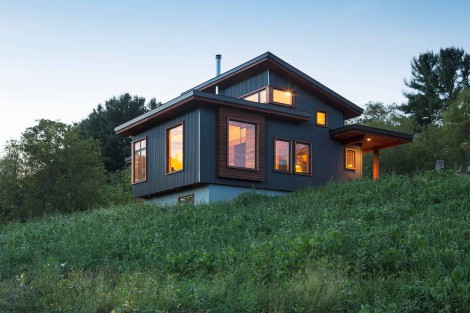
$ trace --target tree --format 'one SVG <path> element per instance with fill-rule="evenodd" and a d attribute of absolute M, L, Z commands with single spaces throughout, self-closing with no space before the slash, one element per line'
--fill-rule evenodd
<path fill-rule="evenodd" d="M 403 93 L 408 99 L 408 103 L 401 105 L 400 109 L 404 112 L 411 115 L 416 120 L 416 130 L 422 130 L 430 124 L 442 121 L 441 112 L 447 109 L 449 105 L 460 91 L 469 86 L 470 68 L 470 56 L 462 49 L 451 47 L 440 50 L 438 54 L 430 51 L 420 54 L 418 58 L 414 57 L 411 63 L 412 71 L 410 80 L 405 80 L 405 85 L 413 90 Z"/>
<path fill-rule="evenodd" d="M 453 160 L 456 165 L 470 165 L 470 88 L 467 88 L 462 91 L 450 105 L 448 110 L 443 113 L 443 133 L 451 154 Z"/>
<path fill-rule="evenodd" d="M 145 98 L 131 95 L 127 93 L 118 97 L 114 97 L 106 101 L 104 107 L 100 104 L 89 116 L 80 123 L 81 131 L 83 137 L 99 140 L 103 156 L 105 168 L 108 172 L 113 172 L 121 169 L 125 166 L 124 159 L 130 155 L 130 138 L 116 135 L 114 129 L 118 126 L 132 119 L 158 107 L 162 104 L 153 98 L 145 105 Z"/>
<path fill-rule="evenodd" d="M 7 156 L 0 162 L 2 179 L 7 177 L 9 188 L 6 192 L 2 209 L 5 217 L 25 219 L 32 216 L 58 212 L 69 212 L 89 209 L 95 206 L 100 200 L 101 192 L 105 183 L 105 175 L 98 144 L 93 139 L 80 139 L 77 127 L 49 120 L 40 120 L 37 125 L 26 130 L 19 141 L 12 141 L 6 146 Z"/>

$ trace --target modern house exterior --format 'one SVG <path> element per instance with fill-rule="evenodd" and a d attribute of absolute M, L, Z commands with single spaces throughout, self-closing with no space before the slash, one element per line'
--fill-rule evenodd
<path fill-rule="evenodd" d="M 324 184 L 330 180 L 362 178 L 362 161 L 364 153 L 374 153 L 373 170 L 375 179 L 379 178 L 379 150 L 407 143 L 413 139 L 411 135 L 358 125 L 344 126 L 346 120 L 359 116 L 364 110 L 271 53 L 267 52 L 220 75 L 220 55 L 215 56 L 218 62 L 217 76 L 183 93 L 178 97 L 116 128 L 116 134 L 132 137 L 132 174 L 133 196 L 157 203 L 174 203 L 187 201 L 197 203 L 229 200 L 243 192 L 252 191 L 275 195 L 289 192 L 308 186 Z"/>

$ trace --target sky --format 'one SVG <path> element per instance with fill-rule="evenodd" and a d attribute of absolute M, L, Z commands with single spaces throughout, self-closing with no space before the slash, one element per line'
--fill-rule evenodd
<path fill-rule="evenodd" d="M 18 139 L 26 128 L 34 126 L 39 119 L 59 120 L 66 123 L 78 122 L 87 117 L 97 105 L 126 92 L 149 99 L 154 97 L 163 102 L 173 99 L 181 93 L 215 76 L 215 54 L 222 53 L 222 73 L 267 51 L 271 52 L 361 107 L 368 102 L 401 103 L 405 101 L 403 94 L 405 87 L 403 80 L 410 77 L 410 60 L 421 53 L 451 46 L 459 47 L 470 53 L 470 1 L 407 1 L 373 0 L 343 1 L 202 1 L 118 1 L 43 1 L 0 0 L 0 152 L 7 139 Z"/>

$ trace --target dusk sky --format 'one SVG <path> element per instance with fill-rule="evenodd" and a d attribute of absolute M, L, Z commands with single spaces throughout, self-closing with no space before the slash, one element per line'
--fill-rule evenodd
<path fill-rule="evenodd" d="M 21 132 L 42 118 L 70 123 L 82 120 L 100 103 L 125 92 L 165 102 L 215 75 L 215 54 L 222 53 L 222 73 L 268 50 L 361 107 L 369 101 L 403 103 L 404 78 L 410 78 L 410 62 L 412 57 L 429 50 L 438 51 L 440 47 L 456 46 L 470 52 L 470 1 L 220 1 L 0 1 L 0 147 L 10 138 L 19 139 Z"/>

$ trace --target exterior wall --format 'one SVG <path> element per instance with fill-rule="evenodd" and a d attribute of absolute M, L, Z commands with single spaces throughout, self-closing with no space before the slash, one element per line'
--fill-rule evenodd
<path fill-rule="evenodd" d="M 200 112 L 197 108 L 194 110 L 186 113 L 176 118 L 164 122 L 152 128 L 133 137 L 133 141 L 147 137 L 147 181 L 133 185 L 133 193 L 134 197 L 140 197 L 197 183 L 200 181 L 200 130 Z M 182 122 L 184 123 L 184 170 L 171 174 L 166 174 L 165 167 L 165 143 L 166 129 Z"/>
<path fill-rule="evenodd" d="M 243 193 L 252 192 L 271 196 L 284 195 L 288 192 L 273 191 L 271 190 L 255 189 L 243 187 L 239 187 L 215 185 L 206 185 L 201 187 L 192 188 L 159 196 L 144 201 L 149 204 L 155 204 L 168 205 L 177 204 L 179 197 L 193 194 L 195 204 L 200 204 L 223 201 L 229 201 Z"/>
<path fill-rule="evenodd" d="M 350 148 L 356 150 L 356 168 L 357 169 L 353 170 L 344 169 L 344 178 L 349 180 L 358 179 L 362 178 L 363 166 L 363 156 L 362 147 L 359 145 L 348 145 L 344 147 L 346 148 Z M 345 152 L 343 152 L 343 160 L 345 157 Z M 344 162 L 343 164 L 343 169 L 344 167 Z"/>
<path fill-rule="evenodd" d="M 269 84 L 269 71 L 265 71 L 248 79 L 232 86 L 220 91 L 220 94 L 223 95 L 238 98 L 251 92 L 266 86 Z"/>
<path fill-rule="evenodd" d="M 255 188 L 282 191 L 291 191 L 312 185 L 321 185 L 326 183 L 330 180 L 353 179 L 362 177 L 362 151 L 357 146 L 357 167 L 355 171 L 345 169 L 344 162 L 344 146 L 339 142 L 331 139 L 329 135 L 329 129 L 343 127 L 343 114 L 310 93 L 284 79 L 272 71 L 266 71 L 222 91 L 224 95 L 238 97 L 263 87 L 269 84 L 277 88 L 292 90 L 295 95 L 295 107 L 290 109 L 312 113 L 312 120 L 302 123 L 291 122 L 275 118 L 264 116 L 265 123 L 264 140 L 264 179 L 235 179 L 218 177 L 217 169 L 218 155 L 218 136 L 217 136 L 219 108 L 212 106 L 202 106 L 173 119 L 160 124 L 149 130 L 134 136 L 133 141 L 147 136 L 147 181 L 134 185 L 133 192 L 135 197 L 141 197 L 180 190 L 195 185 L 205 184 L 237 187 L 250 189 Z M 312 175 L 308 176 L 291 173 L 274 172 L 274 137 L 290 140 L 293 150 L 294 140 L 311 143 Z M 184 121 L 184 171 L 168 175 L 165 174 L 165 129 Z M 321 127 L 316 125 L 316 110 L 325 111 L 328 115 L 328 127 Z M 158 196 L 162 199 L 176 199 L 172 196 Z M 200 201 L 207 198 L 201 190 Z M 276 104 L 265 104 L 270 107 Z M 188 194 L 182 191 L 182 195 Z"/>

